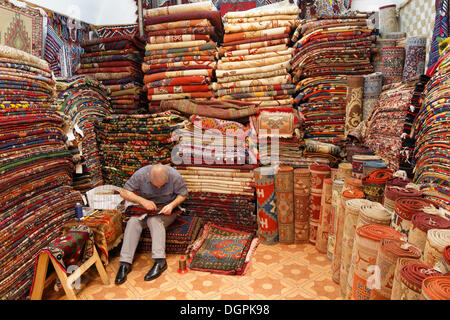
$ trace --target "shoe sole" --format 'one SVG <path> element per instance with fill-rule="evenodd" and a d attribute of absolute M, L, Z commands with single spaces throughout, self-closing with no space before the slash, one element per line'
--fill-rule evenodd
<path fill-rule="evenodd" d="M 145 282 L 146 281 L 151 281 L 156 279 L 161 276 L 163 272 L 167 269 L 167 263 L 165 266 L 158 275 L 154 276 L 150 278 L 145 279 L 144 277 Z"/>

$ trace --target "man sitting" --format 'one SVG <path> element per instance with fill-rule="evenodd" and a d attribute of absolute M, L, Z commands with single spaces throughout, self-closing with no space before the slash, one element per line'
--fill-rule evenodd
<path fill-rule="evenodd" d="M 153 266 L 146 275 L 144 280 L 149 281 L 155 279 L 161 275 L 167 268 L 165 248 L 166 246 L 166 228 L 175 221 L 176 215 L 171 213 L 187 198 L 188 191 L 184 179 L 176 169 L 159 164 L 146 166 L 136 171 L 126 183 L 120 193 L 121 197 L 128 201 L 141 206 L 145 209 L 150 211 L 154 211 L 161 207 L 158 215 L 146 216 L 142 219 L 138 217 L 131 217 L 127 223 L 124 233 L 123 242 L 120 255 L 120 266 L 115 281 L 116 284 L 121 284 L 125 282 L 127 275 L 130 271 L 134 256 L 143 228 L 147 225 L 150 231 L 152 239 L 152 257 L 155 262 Z"/>

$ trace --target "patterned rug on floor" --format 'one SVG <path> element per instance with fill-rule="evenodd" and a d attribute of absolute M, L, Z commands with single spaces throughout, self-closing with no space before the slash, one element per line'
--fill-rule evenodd
<path fill-rule="evenodd" d="M 259 239 L 252 234 L 231 229 L 217 226 L 211 223 L 207 223 L 204 227 L 202 234 L 193 245 L 190 254 L 188 266 L 193 270 L 222 274 L 235 275 L 241 275 L 245 274 L 252 256 L 259 243 Z"/>

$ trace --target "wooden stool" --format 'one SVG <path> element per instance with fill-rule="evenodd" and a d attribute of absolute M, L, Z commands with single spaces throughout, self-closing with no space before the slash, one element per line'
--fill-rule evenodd
<path fill-rule="evenodd" d="M 61 270 L 57 263 L 52 258 L 51 260 L 57 275 L 69 300 L 77 300 L 76 294 L 72 286 L 75 281 L 95 263 L 96 268 L 104 285 L 109 285 L 109 280 L 103 265 L 94 245 L 93 251 L 93 255 L 84 263 L 78 268 L 68 277 L 65 272 Z M 48 264 L 50 258 L 48 252 L 43 252 L 39 254 L 36 270 L 35 282 L 31 296 L 31 300 L 41 300 L 43 293 L 45 280 L 47 272 Z"/>

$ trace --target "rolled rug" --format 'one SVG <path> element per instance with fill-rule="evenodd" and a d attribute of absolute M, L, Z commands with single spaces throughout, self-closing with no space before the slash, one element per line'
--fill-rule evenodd
<path fill-rule="evenodd" d="M 327 249 L 327 255 L 328 259 L 332 261 L 333 257 L 336 238 L 336 219 L 338 204 L 340 201 L 342 190 L 344 186 L 344 180 L 340 179 L 334 179 L 332 185 L 332 190 L 331 209 L 330 218 L 329 233 Z"/>
<path fill-rule="evenodd" d="M 350 286 L 348 292 L 351 292 L 351 300 L 370 300 L 371 290 L 376 283 L 368 282 L 369 279 L 376 270 L 372 270 L 377 258 L 381 240 L 383 239 L 406 240 L 404 236 L 390 227 L 385 225 L 375 224 L 366 224 L 356 229 L 354 247 L 353 247 L 351 267 L 349 272 L 348 283 Z M 351 272 L 354 276 L 349 276 Z"/>
<path fill-rule="evenodd" d="M 421 249 L 407 242 L 403 241 L 388 239 L 382 239 L 376 262 L 376 264 L 380 270 L 380 279 L 379 288 L 374 288 L 371 292 L 370 300 L 390 300 L 391 298 L 395 270 L 397 262 L 401 258 L 406 258 L 419 259 L 422 253 Z"/>
<path fill-rule="evenodd" d="M 405 258 L 399 258 L 397 262 L 394 273 L 394 280 L 392 286 L 391 296 L 391 300 L 402 300 L 398 297 L 400 297 L 402 293 L 401 292 L 402 289 L 401 284 L 401 272 L 402 268 L 409 264 L 415 263 L 422 264 L 419 259 Z M 420 294 L 420 289 L 419 292 Z"/>
<path fill-rule="evenodd" d="M 422 261 L 434 267 L 436 263 L 437 263 L 442 259 L 445 247 L 450 243 L 450 229 L 432 229 L 427 232 L 427 239 L 422 257 Z"/>
<path fill-rule="evenodd" d="M 257 217 L 258 227 L 257 234 L 263 244 L 272 245 L 279 242 L 278 225 L 278 221 L 276 211 L 275 175 L 275 169 L 271 167 L 262 167 L 254 170 L 254 175 L 257 198 Z"/>
<path fill-rule="evenodd" d="M 370 201 L 370 203 L 362 205 L 360 209 L 360 213 L 358 221 L 356 227 L 360 227 L 365 224 L 378 224 L 385 225 L 389 226 L 391 221 L 391 214 L 379 203 Z"/>
<path fill-rule="evenodd" d="M 383 36 L 384 39 L 389 40 L 394 40 L 398 43 L 400 43 L 405 40 L 406 36 L 407 36 L 406 32 L 396 31 L 393 31 L 389 32 L 384 35 Z"/>
<path fill-rule="evenodd" d="M 422 75 L 425 71 L 426 50 L 427 38 L 425 37 L 418 36 L 416 37 L 408 37 L 406 41 L 406 50 L 405 61 L 402 80 L 405 82 L 410 80 L 415 77 Z"/>
<path fill-rule="evenodd" d="M 429 265 L 422 263 L 419 261 L 410 261 L 405 264 L 399 271 L 399 281 L 394 283 L 394 286 L 391 293 L 391 300 L 421 300 L 422 288 L 422 284 L 424 280 L 430 277 L 440 276 L 441 274 L 435 270 Z"/>
<path fill-rule="evenodd" d="M 441 274 L 446 275 L 450 275 L 450 245 L 447 245 L 444 249 L 443 255 L 442 259 L 438 262 L 436 264 L 434 267 L 437 271 L 438 270 Z"/>
<path fill-rule="evenodd" d="M 324 179 L 321 202 L 321 206 L 319 219 L 318 226 L 316 244 L 316 249 L 321 253 L 327 253 L 330 218 L 332 208 L 331 204 L 332 192 L 332 184 L 333 180 L 330 178 L 326 178 L 328 179 Z"/>
<path fill-rule="evenodd" d="M 395 186 L 405 188 L 410 182 L 411 184 L 411 179 L 407 178 L 399 177 L 394 176 L 386 181 L 386 187 L 391 186 Z"/>
<path fill-rule="evenodd" d="M 382 70 L 383 76 L 383 85 L 386 85 L 394 83 L 401 82 L 403 75 L 403 70 L 405 59 L 405 47 L 386 47 L 381 49 Z"/>
<path fill-rule="evenodd" d="M 389 33 L 398 32 L 399 30 L 399 24 L 396 11 L 396 4 L 391 4 L 379 7 L 379 27 L 380 33 L 384 38 L 384 35 Z"/>
<path fill-rule="evenodd" d="M 423 251 L 425 247 L 427 240 L 427 234 L 429 230 L 434 229 L 450 229 L 450 221 L 442 217 L 430 214 L 424 213 L 418 213 L 414 214 L 411 220 L 411 227 L 408 236 L 408 242 L 409 242 L 419 247 Z"/>
<path fill-rule="evenodd" d="M 275 176 L 276 204 L 276 208 L 278 224 L 279 242 L 289 244 L 294 243 L 295 238 L 294 215 L 294 171 L 293 167 L 280 167 Z"/>
<path fill-rule="evenodd" d="M 309 238 L 310 243 L 315 245 L 317 237 L 317 232 L 320 215 L 321 201 L 322 195 L 323 183 L 325 179 L 330 177 L 331 173 L 331 168 L 327 165 L 318 164 L 318 165 L 315 164 L 310 166 L 311 180 L 311 192 L 310 203 Z"/>
<path fill-rule="evenodd" d="M 339 178 L 337 178 L 338 176 L 338 169 L 336 168 L 331 168 L 331 179 L 334 180 Z"/>
<path fill-rule="evenodd" d="M 339 164 L 338 167 L 337 179 L 343 179 L 350 178 L 352 177 L 352 173 L 353 167 L 351 163 L 345 162 L 343 162 Z"/>
<path fill-rule="evenodd" d="M 423 209 L 430 206 L 433 206 L 433 203 L 429 200 L 417 197 L 416 198 L 406 197 L 402 197 L 395 200 L 395 209 L 391 223 L 391 227 L 400 232 L 404 234 L 408 237 L 411 226 L 411 220 L 413 216 L 418 213 L 424 213 Z"/>
<path fill-rule="evenodd" d="M 340 202 L 338 204 L 338 210 L 336 216 L 336 228 L 335 230 L 336 238 L 333 256 L 331 268 L 333 273 L 332 278 L 337 284 L 340 280 L 340 269 L 342 250 L 342 243 L 344 223 L 345 213 L 345 205 L 346 201 L 353 199 L 363 199 L 365 194 L 361 191 L 356 189 L 347 189 L 342 191 Z"/>
<path fill-rule="evenodd" d="M 358 154 L 356 154 L 352 156 L 352 177 L 359 179 L 361 179 L 364 177 L 363 174 L 363 165 L 365 161 L 378 161 L 382 160 L 381 157 L 374 155 Z"/>
<path fill-rule="evenodd" d="M 349 177 L 351 178 L 348 178 L 344 179 L 344 189 L 356 189 L 362 191 L 363 191 L 362 182 L 362 180 L 360 179 Z"/>
<path fill-rule="evenodd" d="M 423 280 L 422 285 L 422 289 L 421 293 L 422 297 L 422 300 L 450 300 L 450 277 L 446 276 L 432 276 Z"/>
<path fill-rule="evenodd" d="M 347 286 L 347 282 L 348 274 L 350 266 L 354 240 L 354 236 L 358 219 L 360 212 L 361 207 L 364 205 L 369 205 L 371 201 L 364 199 L 351 199 L 353 200 L 346 200 L 345 209 L 343 230 L 342 243 L 342 250 L 340 268 L 340 278 L 339 285 L 340 283 L 341 296 L 346 296 Z"/>
<path fill-rule="evenodd" d="M 414 198 L 421 197 L 423 193 L 418 190 L 410 188 L 407 188 L 395 186 L 390 186 L 386 185 L 385 190 L 385 192 L 384 205 L 387 210 L 393 213 L 394 213 L 395 209 L 395 201 L 399 198 Z"/>
<path fill-rule="evenodd" d="M 378 169 L 362 179 L 363 185 L 363 190 L 365 194 L 367 199 L 376 202 L 383 203 L 384 197 L 385 186 L 387 179 L 391 178 L 393 174 L 391 169 Z"/>
<path fill-rule="evenodd" d="M 309 241 L 309 203 L 311 183 L 310 173 L 309 169 L 300 168 L 294 170 L 294 203 L 295 243 L 305 243 Z"/>
<path fill-rule="evenodd" d="M 364 85 L 364 76 L 347 76 L 347 104 L 346 108 L 345 131 L 345 137 L 347 137 L 348 133 L 356 128 L 362 120 L 362 116 L 363 112 L 362 108 Z"/>
<path fill-rule="evenodd" d="M 363 164 L 363 176 L 367 176 L 376 170 L 381 169 L 385 169 L 387 168 L 386 164 L 383 160 L 379 161 L 375 160 L 376 161 L 364 161 Z"/>
<path fill-rule="evenodd" d="M 381 72 L 376 72 L 368 75 L 364 75 L 364 86 L 363 105 L 362 120 L 368 120 L 370 116 L 378 101 L 378 99 L 382 91 L 383 76 Z"/>

